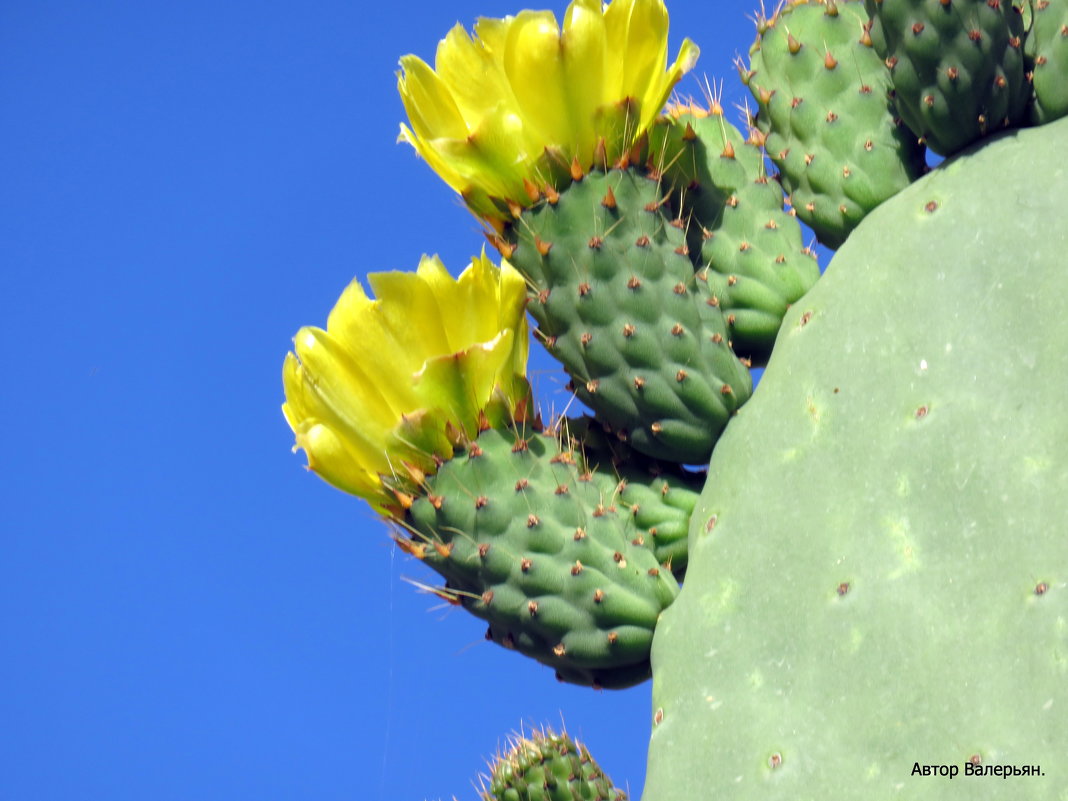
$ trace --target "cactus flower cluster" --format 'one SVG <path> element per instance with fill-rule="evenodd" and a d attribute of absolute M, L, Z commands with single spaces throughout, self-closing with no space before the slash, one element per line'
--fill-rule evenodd
<path fill-rule="evenodd" d="M 550 11 L 522 11 L 513 17 L 479 19 L 471 37 L 461 24 L 453 28 L 438 46 L 434 69 L 414 54 L 403 57 L 397 85 L 411 126 L 402 124 L 400 135 L 478 215 L 496 224 L 509 218 L 511 208 L 533 204 L 538 188 L 558 185 L 575 165 L 584 170 L 596 164 L 616 163 L 659 114 L 675 84 L 695 64 L 699 49 L 687 39 L 670 67 L 667 63 L 668 14 L 661 0 L 616 0 L 603 8 L 600 0 L 573 0 L 560 25 Z"/>
<path fill-rule="evenodd" d="M 599 688 L 622 688 L 654 678 L 647 799 L 1003 799 L 1004 775 L 1028 783 L 1015 797 L 1068 801 L 1068 630 L 1067 427 L 1063 413 L 1068 329 L 1058 305 L 1068 292 L 1062 210 L 1068 202 L 1068 0 L 789 0 L 755 15 L 756 37 L 738 72 L 756 107 L 736 128 L 718 101 L 665 104 L 698 55 L 689 39 L 668 64 L 668 14 L 662 0 L 574 0 L 562 19 L 534 10 L 453 29 L 440 44 L 433 68 L 414 54 L 403 58 L 397 84 L 408 118 L 399 135 L 465 201 L 501 258 L 497 267 L 484 254 L 455 280 L 436 259 L 424 259 L 416 272 L 371 275 L 372 299 L 357 282 L 346 289 L 324 328 L 302 328 L 284 365 L 285 415 L 314 472 L 384 515 L 401 550 L 445 580 L 436 593 L 482 620 L 488 640 L 547 665 L 558 679 Z M 483 788 L 483 799 L 603 799 L 618 795 L 584 750 L 562 734 L 518 738 Z M 543 419 L 525 376 L 528 336 L 558 360 L 587 417 Z M 822 278 L 802 225 L 836 253 Z M 754 391 L 751 367 L 767 369 Z M 928 150 L 946 160 L 931 170 Z"/>

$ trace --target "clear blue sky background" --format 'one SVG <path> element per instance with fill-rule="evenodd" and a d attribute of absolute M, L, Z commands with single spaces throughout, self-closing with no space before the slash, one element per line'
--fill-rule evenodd
<path fill-rule="evenodd" d="M 516 12 L 522 5 L 498 0 L 364 4 L 326 0 L 307 2 L 56 2 L 37 0 L 0 4 L 0 314 L 8 343 L 0 405 L 6 433 L 0 499 L 0 801 L 109 801 L 476 798 L 471 782 L 508 732 L 522 725 L 561 722 L 587 741 L 614 779 L 640 794 L 651 715 L 649 685 L 623 692 L 597 692 L 558 684 L 548 670 L 482 640 L 483 624 L 416 591 L 401 579 L 433 577 L 393 549 L 384 526 L 360 503 L 305 473 L 280 410 L 282 359 L 298 326 L 321 323 L 346 282 L 371 270 L 414 269 L 422 252 L 438 252 L 455 274 L 483 246 L 476 223 L 444 185 L 395 138 L 403 112 L 394 87 L 397 57 L 410 51 L 431 59 L 436 43 L 455 22 Z M 697 72 L 728 79 L 727 101 L 742 99 L 730 62 L 753 38 L 748 5 L 679 1 L 671 3 L 673 54 L 686 34 L 704 49 Z M 566 401 L 557 372 L 539 373 L 539 400 L 546 405 Z"/>

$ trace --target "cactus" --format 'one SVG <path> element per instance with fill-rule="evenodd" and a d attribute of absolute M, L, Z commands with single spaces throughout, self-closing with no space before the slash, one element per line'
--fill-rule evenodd
<path fill-rule="evenodd" d="M 379 298 L 372 301 L 357 282 L 348 287 L 330 316 L 327 329 L 303 328 L 283 368 L 287 399 L 283 409 L 312 468 L 333 485 L 363 497 L 405 533 L 395 541 L 447 579 L 436 593 L 490 623 L 488 638 L 551 665 L 561 680 L 601 687 L 623 687 L 648 678 L 651 637 L 659 614 L 679 590 L 672 570 L 686 570 L 685 534 L 700 478 L 673 465 L 660 466 L 629 453 L 592 421 L 557 421 L 555 431 L 541 432 L 538 417 L 528 415 L 529 386 L 525 377 L 526 341 L 522 315 L 523 282 L 511 268 L 498 270 L 483 256 L 454 281 L 437 259 L 424 259 L 415 274 L 387 273 L 370 277 Z M 378 351 L 368 352 L 367 342 L 397 351 L 395 362 L 382 367 Z M 366 379 L 376 368 L 391 380 L 377 386 Z"/>
<path fill-rule="evenodd" d="M 623 688 L 648 678 L 651 639 L 660 612 L 673 601 L 679 589 L 669 570 L 660 565 L 638 530 L 631 514 L 594 480 L 581 457 L 551 435 L 489 429 L 425 480 L 422 493 L 414 499 L 403 524 L 409 536 L 396 538 L 404 550 L 423 561 L 448 580 L 438 594 L 490 623 L 486 638 L 550 665 L 561 680 L 598 687 Z"/>
<path fill-rule="evenodd" d="M 1068 704 L 1068 543 L 1059 530 L 1067 516 L 1068 422 L 1061 409 L 1068 364 L 1061 302 L 1066 290 L 1067 233 L 1040 213 L 990 215 L 983 199 L 998 196 L 1006 209 L 1054 209 L 1068 201 L 1064 171 L 1050 169 L 1068 145 L 1065 121 L 1006 137 L 945 165 L 876 210 L 852 235 L 815 288 L 790 314 L 758 393 L 716 447 L 708 487 L 695 514 L 690 568 L 685 589 L 657 628 L 654 652 L 654 727 L 645 797 L 651 801 L 695 796 L 770 799 L 808 797 L 1004 798 L 998 781 L 917 781 L 913 764 L 1042 765 L 1045 775 L 1028 780 L 1021 797 L 1063 799 L 1068 780 L 1063 754 L 1068 719 L 1052 711 Z"/>
<path fill-rule="evenodd" d="M 437 73 L 415 57 L 405 58 L 399 85 L 411 123 L 401 136 L 460 193 L 505 259 L 498 270 L 483 257 L 472 266 L 478 291 L 421 266 L 430 289 L 405 302 L 401 278 L 377 279 L 394 310 L 350 289 L 324 331 L 304 328 L 285 367 L 287 417 L 314 470 L 336 485 L 361 495 L 389 520 L 402 549 L 446 578 L 438 594 L 489 622 L 489 638 L 551 666 L 562 680 L 598 687 L 625 687 L 653 674 L 654 705 L 646 799 L 1003 798 L 1001 774 L 1027 776 L 1026 796 L 1068 801 L 1068 768 L 1058 763 L 1068 738 L 1068 546 L 1058 527 L 1068 516 L 1068 423 L 1060 409 L 1068 358 L 1061 312 L 1068 236 L 1056 217 L 1067 200 L 1065 110 L 1065 2 L 864 0 L 794 0 L 758 23 L 759 37 L 743 77 L 760 106 L 748 139 L 724 119 L 720 102 L 673 104 L 659 121 L 650 114 L 697 55 L 689 40 L 669 68 L 661 0 L 574 0 L 560 27 L 548 12 L 480 22 L 474 39 L 454 30 L 438 52 Z M 486 798 L 610 798 L 611 788 L 567 740 L 549 734 L 521 741 L 495 770 Z M 540 424 L 524 373 L 523 294 L 542 341 L 563 365 L 594 417 Z M 376 392 L 360 344 L 380 315 L 394 340 L 411 346 L 391 386 Z M 794 213 L 839 250 L 820 281 Z M 919 140 L 950 158 L 926 175 Z M 768 362 L 765 377 L 749 403 L 751 361 Z M 479 68 L 485 96 L 464 82 L 463 66 Z M 685 467 L 713 452 L 707 475 Z M 467 315 L 491 320 L 484 326 L 453 325 Z M 778 182 L 765 171 L 764 155 L 779 166 Z M 438 328 L 445 344 L 419 342 Z M 397 321 L 420 319 L 414 335 Z M 1028 120 L 1042 127 L 1003 132 Z"/>
<path fill-rule="evenodd" d="M 629 513 L 635 529 L 634 537 L 652 550 L 658 563 L 667 567 L 681 583 L 688 564 L 687 540 L 690 518 L 706 479 L 705 471 L 689 471 L 679 466 L 647 459 L 636 453 L 591 417 L 561 420 L 555 426 L 558 438 L 565 437 L 570 440 L 604 497 Z"/>
<path fill-rule="evenodd" d="M 828 247 L 837 248 L 867 213 L 921 175 L 924 168 L 923 149 L 892 111 L 890 74 L 866 30 L 868 19 L 860 0 L 793 0 L 770 19 L 758 18 L 758 36 L 750 50 L 750 65 L 741 75 L 760 108 L 755 120 L 770 157 L 779 169 L 798 215 Z"/>
<path fill-rule="evenodd" d="M 1035 93 L 1031 111 L 1031 119 L 1034 124 L 1041 124 L 1055 120 L 1068 114 L 1068 80 L 1064 79 L 1068 71 L 1068 4 L 1061 0 L 1034 0 L 1032 26 L 1027 38 L 1026 51 L 1030 79 Z"/>
<path fill-rule="evenodd" d="M 591 172 L 529 210 L 504 232 L 515 245 L 501 245 L 504 256 L 525 276 L 532 296 L 528 309 L 539 325 L 538 336 L 569 371 L 576 395 L 642 453 L 677 462 L 704 463 L 731 414 L 750 396 L 751 382 L 748 370 L 729 347 L 725 316 L 718 310 L 706 315 L 694 293 L 696 282 L 683 231 L 670 224 L 661 211 L 663 195 L 659 184 L 633 168 Z"/>
<path fill-rule="evenodd" d="M 611 781 L 592 758 L 585 746 L 575 741 L 565 732 L 558 734 L 547 728 L 534 731 L 529 738 L 520 734 L 511 738 L 506 752 L 497 756 L 491 765 L 491 773 L 483 782 L 483 788 L 480 794 L 483 801 L 626 801 L 627 797 L 623 791 L 614 788 Z"/>
<path fill-rule="evenodd" d="M 878 28 L 872 39 L 890 68 L 897 108 L 905 123 L 922 137 L 932 152 L 947 156 L 988 134 L 1018 124 L 1025 114 L 1031 92 L 1024 75 L 1024 19 L 1020 2 L 977 0 L 864 0 L 868 11 Z"/>
<path fill-rule="evenodd" d="M 814 253 L 802 244 L 802 232 L 796 218 L 785 211 L 782 187 L 770 180 L 764 165 L 763 152 L 724 118 L 722 107 L 714 98 L 707 109 L 692 104 L 670 107 L 669 114 L 650 130 L 650 161 L 672 189 L 670 200 L 677 219 L 685 221 L 688 248 L 695 265 L 701 313 L 712 316 L 725 315 L 730 348 L 750 362 L 763 363 L 769 354 L 786 309 L 810 288 L 819 275 Z"/>

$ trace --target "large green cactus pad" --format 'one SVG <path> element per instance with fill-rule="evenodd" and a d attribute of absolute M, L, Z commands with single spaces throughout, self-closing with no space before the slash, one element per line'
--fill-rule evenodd
<path fill-rule="evenodd" d="M 1068 799 L 1068 418 L 1064 404 L 1068 388 L 1068 233 L 1058 211 L 1068 205 L 1068 120 L 1008 134 L 945 164 L 878 208 L 856 229 L 814 289 L 789 312 L 760 388 L 717 445 L 705 494 L 694 513 L 688 578 L 682 593 L 662 617 L 654 641 L 654 718 L 645 801 L 845 798 L 931 800 Z M 1042 776 L 963 776 L 970 761 L 982 768 L 1041 765 Z M 927 766 L 954 766 L 958 777 L 922 775 Z"/>

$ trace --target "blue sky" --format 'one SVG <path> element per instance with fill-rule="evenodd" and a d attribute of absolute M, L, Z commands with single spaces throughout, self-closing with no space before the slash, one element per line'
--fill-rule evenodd
<path fill-rule="evenodd" d="M 651 714 L 648 684 L 625 692 L 599 692 L 557 684 L 549 671 L 482 640 L 483 624 L 416 591 L 401 578 L 433 579 L 396 549 L 366 506 L 305 473 L 282 414 L 281 362 L 298 327 L 320 324 L 347 281 L 371 271 L 415 268 L 422 253 L 438 253 L 455 274 L 483 247 L 477 224 L 450 192 L 395 136 L 403 114 L 393 76 L 399 56 L 411 51 L 431 60 L 436 43 L 454 23 L 517 12 L 522 4 L 492 0 L 363 5 L 352 2 L 35 2 L 0 5 L 0 310 L 9 342 L 0 412 L 8 422 L 0 505 L 0 801 L 279 799 L 476 799 L 472 781 L 507 734 L 521 725 L 561 723 L 586 740 L 614 780 L 640 795 Z M 753 38 L 745 3 L 711 14 L 708 2 L 671 1 L 673 54 L 685 34 L 703 47 L 697 73 L 728 79 L 727 101 L 742 99 L 730 62 Z M 558 372 L 540 356 L 535 364 L 540 402 L 566 402 Z M 699 93 L 695 78 L 680 88 Z"/>

